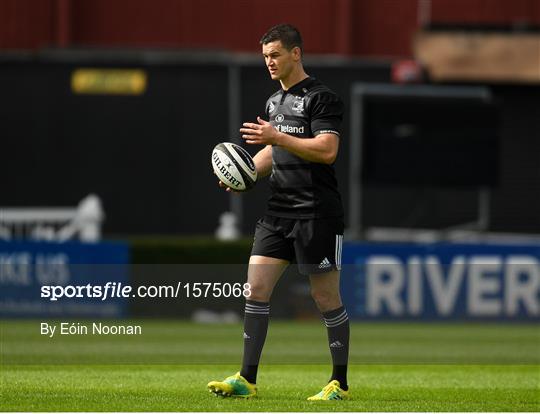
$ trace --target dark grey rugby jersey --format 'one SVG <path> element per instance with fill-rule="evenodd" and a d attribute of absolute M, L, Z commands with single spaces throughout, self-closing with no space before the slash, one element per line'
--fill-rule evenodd
<path fill-rule="evenodd" d="M 272 173 L 269 180 L 272 194 L 269 200 L 267 214 L 273 216 L 289 218 L 313 218 L 343 216 L 343 209 L 333 165 L 324 164 L 307 161 L 278 146 L 272 146 Z M 280 90 L 271 96 L 266 103 L 266 113 L 271 124 L 280 131 L 299 138 L 311 138 L 322 133 L 333 133 L 339 136 L 343 117 L 343 103 L 337 95 L 316 79 L 309 77 L 290 88 L 288 91 Z"/>

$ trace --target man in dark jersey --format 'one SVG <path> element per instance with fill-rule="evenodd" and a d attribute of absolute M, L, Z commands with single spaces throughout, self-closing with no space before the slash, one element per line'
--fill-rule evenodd
<path fill-rule="evenodd" d="M 307 75 L 302 65 L 302 39 L 297 29 L 287 24 L 280 24 L 270 29 L 261 39 L 262 51 L 271 78 L 280 82 L 282 88 L 269 98 L 266 104 L 266 112 L 269 122 L 257 117 L 257 123 L 244 123 L 240 131 L 246 143 L 266 146 L 253 157 L 260 178 L 270 174 L 269 182 L 272 190 L 266 214 L 257 224 L 254 243 L 249 263 L 248 282 L 251 286 L 250 295 L 246 298 L 244 328 L 244 354 L 241 372 L 222 381 L 213 381 L 208 384 L 209 391 L 222 396 L 249 397 L 257 394 L 256 379 L 259 361 L 266 336 L 270 309 L 269 302 L 273 288 L 290 262 L 296 259 L 300 272 L 310 277 L 311 292 L 328 330 L 329 346 L 333 363 L 333 370 L 329 383 L 309 400 L 339 400 L 348 398 L 347 371 L 349 344 L 349 321 L 340 297 L 339 284 L 343 230 L 343 210 L 333 166 L 338 150 L 341 125 L 344 110 L 342 102 L 337 95 L 316 79 Z"/>

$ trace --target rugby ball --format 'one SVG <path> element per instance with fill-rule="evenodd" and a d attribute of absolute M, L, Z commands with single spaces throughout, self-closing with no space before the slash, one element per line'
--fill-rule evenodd
<path fill-rule="evenodd" d="M 246 191 L 252 188 L 255 184 L 257 180 L 257 173 L 253 159 L 247 151 L 240 146 L 233 143 L 224 142 L 215 146 L 212 153 L 212 166 L 215 173 L 221 182 L 228 187 L 235 191 Z"/>

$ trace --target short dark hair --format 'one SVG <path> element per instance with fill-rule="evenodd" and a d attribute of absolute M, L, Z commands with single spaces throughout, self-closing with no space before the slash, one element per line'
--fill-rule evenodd
<path fill-rule="evenodd" d="M 262 37 L 260 41 L 261 45 L 276 41 L 281 41 L 282 44 L 286 49 L 291 50 L 295 47 L 299 47 L 302 54 L 303 52 L 303 43 L 301 35 L 298 29 L 293 26 L 289 24 L 279 24 L 269 29 Z"/>

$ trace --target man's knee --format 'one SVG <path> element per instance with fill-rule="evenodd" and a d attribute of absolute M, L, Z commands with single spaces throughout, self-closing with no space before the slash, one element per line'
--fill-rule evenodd
<path fill-rule="evenodd" d="M 338 291 L 334 292 L 330 290 L 312 289 L 311 294 L 319 310 L 323 311 L 327 311 L 335 309 L 341 306 L 341 301 L 340 296 Z"/>
<path fill-rule="evenodd" d="M 261 256 L 251 256 L 249 265 L 248 274 L 249 292 L 247 292 L 246 299 L 263 302 L 269 302 L 274 287 L 283 272 L 289 263 L 284 260 Z"/>
<path fill-rule="evenodd" d="M 261 302 L 269 302 L 272 293 L 273 287 L 259 281 L 250 282 L 250 285 L 245 299 Z"/>

